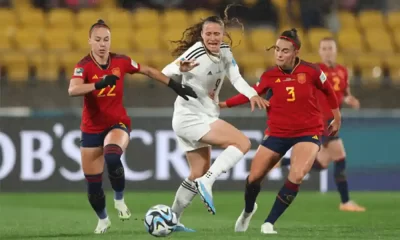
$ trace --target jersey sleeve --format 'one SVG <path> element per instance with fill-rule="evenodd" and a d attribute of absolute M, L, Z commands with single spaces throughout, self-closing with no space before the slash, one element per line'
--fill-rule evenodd
<path fill-rule="evenodd" d="M 195 59 L 196 54 L 200 54 L 200 53 L 205 51 L 200 42 L 198 42 L 188 49 L 182 54 L 172 62 L 165 67 L 162 71 L 163 74 L 175 80 L 181 80 L 182 76 L 185 74 L 190 74 L 190 72 L 197 68 L 195 68 L 188 72 L 181 72 L 180 69 L 180 63 L 181 61 Z"/>
<path fill-rule="evenodd" d="M 270 87 L 267 76 L 267 72 L 265 72 L 261 77 L 259 82 L 254 85 L 253 84 L 253 88 L 257 93 L 259 95 L 264 94 Z M 249 102 L 249 98 L 242 94 L 239 94 L 226 100 L 226 104 L 229 108 L 232 107 L 244 104 L 248 102 Z"/>
<path fill-rule="evenodd" d="M 126 69 L 126 73 L 132 74 L 136 73 L 140 71 L 140 64 L 133 60 L 132 58 L 128 57 L 127 57 L 125 61 L 126 65 L 125 64 Z"/>
<path fill-rule="evenodd" d="M 78 63 L 77 65 L 76 63 L 72 76 L 71 80 L 72 79 L 76 78 L 85 80 L 87 77 L 87 68 L 85 68 L 85 65 Z"/>
<path fill-rule="evenodd" d="M 339 107 L 335 92 L 334 91 L 325 74 L 320 68 L 321 67 L 316 66 L 314 70 L 313 79 L 316 87 L 324 93 L 327 98 L 329 105 L 331 109 L 335 109 Z"/>
<path fill-rule="evenodd" d="M 250 87 L 248 83 L 244 80 L 240 73 L 239 68 L 236 62 L 230 49 L 231 48 L 229 48 L 225 50 L 227 55 L 226 60 L 227 76 L 232 84 L 238 92 L 242 94 L 248 98 L 249 99 L 253 97 L 258 95 L 254 88 Z"/>

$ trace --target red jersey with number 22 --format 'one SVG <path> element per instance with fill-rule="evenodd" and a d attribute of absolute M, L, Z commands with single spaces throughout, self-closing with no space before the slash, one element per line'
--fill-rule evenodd
<path fill-rule="evenodd" d="M 266 93 L 268 89 L 272 90 L 273 96 L 270 100 L 270 106 L 267 111 L 268 115 L 267 123 L 268 127 L 265 132 L 266 135 L 285 138 L 315 135 L 322 135 L 324 127 L 321 117 L 321 113 L 316 98 L 316 92 L 319 90 L 323 91 L 330 101 L 331 108 L 337 108 L 338 104 L 332 88 L 325 76 L 318 66 L 307 62 L 298 60 L 297 64 L 290 74 L 286 73 L 278 66 L 272 68 L 263 73 L 259 82 L 254 87 L 259 95 Z M 240 94 L 225 101 L 229 107 L 242 104 L 250 101 L 244 96 Z"/>
<path fill-rule="evenodd" d="M 116 85 L 112 87 L 106 86 L 108 87 L 102 89 L 93 91 L 84 95 L 84 102 L 81 125 L 81 131 L 89 133 L 100 133 L 117 124 L 125 124 L 129 130 L 131 127 L 131 121 L 127 114 L 126 110 L 123 105 L 123 93 L 124 75 L 127 73 L 132 74 L 140 70 L 140 65 L 127 56 L 111 53 L 107 67 L 104 69 L 98 64 L 90 53 L 90 54 L 85 57 L 76 65 L 72 78 L 80 78 L 84 80 L 84 83 L 94 83 L 100 80 L 105 75 L 113 74 L 119 77 L 120 79 L 116 81 Z"/>
<path fill-rule="evenodd" d="M 344 98 L 348 84 L 348 73 L 346 67 L 338 64 L 333 67 L 330 67 L 322 63 L 318 64 L 327 77 L 327 81 L 331 84 L 337 98 L 339 106 L 343 103 Z M 333 119 L 333 115 L 330 107 L 325 95 L 320 91 L 319 91 L 317 95 L 319 104 L 322 112 L 324 121 Z"/>

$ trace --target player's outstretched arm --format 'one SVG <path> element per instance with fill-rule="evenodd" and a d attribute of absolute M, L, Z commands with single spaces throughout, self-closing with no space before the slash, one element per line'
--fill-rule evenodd
<path fill-rule="evenodd" d="M 186 100 L 189 100 L 188 96 L 195 98 L 197 98 L 197 94 L 194 92 L 192 88 L 186 85 L 181 85 L 183 84 L 179 83 L 168 77 L 158 70 L 154 68 L 145 65 L 141 65 L 139 72 L 152 78 L 158 81 L 163 83 L 172 89 L 180 96 Z"/>

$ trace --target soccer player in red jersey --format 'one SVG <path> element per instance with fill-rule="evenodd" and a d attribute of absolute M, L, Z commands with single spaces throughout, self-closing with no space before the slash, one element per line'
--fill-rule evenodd
<path fill-rule="evenodd" d="M 273 207 L 261 228 L 261 233 L 270 234 L 278 233 L 273 228 L 274 224 L 292 202 L 298 193 L 300 185 L 304 177 L 310 170 L 320 148 L 320 136 L 324 130 L 324 126 L 316 97 L 317 91 L 322 91 L 327 97 L 334 119 L 329 128 L 333 136 L 340 129 L 341 117 L 337 100 L 333 88 L 327 80 L 325 75 L 318 66 L 301 60 L 297 57 L 301 46 L 296 29 L 291 29 L 282 33 L 274 46 L 276 66 L 263 73 L 260 80 L 254 87 L 260 96 L 269 90 L 273 93 L 268 110 L 268 127 L 265 132 L 266 136 L 261 143 L 251 164 L 250 174 L 247 179 L 245 194 L 245 207 L 238 219 L 235 226 L 235 232 L 247 231 L 251 218 L 257 209 L 256 200 L 257 196 L 260 191 L 260 184 L 265 176 L 278 162 L 288 149 L 293 146 L 292 163 L 287 180 L 278 193 Z M 232 107 L 248 102 L 246 97 L 239 94 L 220 104 L 221 107 Z"/>
<path fill-rule="evenodd" d="M 81 140 L 81 149 L 82 167 L 87 183 L 88 199 L 99 219 L 95 232 L 97 234 L 106 232 L 111 224 L 106 211 L 105 197 L 102 185 L 102 176 L 104 168 L 106 162 L 110 183 L 114 191 L 114 205 L 121 220 L 129 219 L 131 215 L 124 201 L 123 194 L 125 183 L 124 169 L 120 158 L 128 145 L 131 122 L 123 105 L 123 79 L 125 74 L 142 73 L 167 85 L 179 95 L 187 100 L 189 96 L 198 98 L 190 87 L 184 86 L 167 77 L 159 71 L 145 65 L 140 65 L 127 56 L 109 52 L 111 41 L 110 29 L 103 20 L 99 20 L 89 29 L 89 43 L 92 51 L 76 65 L 68 90 L 69 96 L 84 96 L 84 102 L 81 126 L 82 135 Z"/>
<path fill-rule="evenodd" d="M 345 172 L 346 164 L 346 155 L 343 142 L 339 136 L 329 136 L 329 134 L 324 134 L 322 138 L 323 146 L 317 157 L 316 164 L 321 169 L 327 168 L 330 162 L 334 161 L 334 177 L 338 192 L 340 193 L 341 203 L 338 208 L 343 211 L 360 212 L 367 210 L 363 207 L 350 200 L 347 180 Z M 323 38 L 320 43 L 319 53 L 322 61 L 319 65 L 326 75 L 328 80 L 332 85 L 340 106 L 343 102 L 355 109 L 359 109 L 360 105 L 359 100 L 352 95 L 350 89 L 348 82 L 348 73 L 346 67 L 336 63 L 337 53 L 337 44 L 333 38 Z M 318 98 L 323 114 L 323 119 L 325 123 L 331 122 L 333 117 L 328 105 L 326 98 L 320 91 L 318 97 Z"/>

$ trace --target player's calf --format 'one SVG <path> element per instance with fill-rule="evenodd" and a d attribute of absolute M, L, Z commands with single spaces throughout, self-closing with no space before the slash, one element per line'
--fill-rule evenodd
<path fill-rule="evenodd" d="M 92 175 L 84 174 L 87 182 L 87 188 L 88 198 L 89 202 L 99 219 L 99 221 L 95 231 L 96 234 L 104 233 L 107 231 L 111 224 L 106 211 L 106 203 L 104 191 L 102 187 L 102 173 Z"/>
<path fill-rule="evenodd" d="M 185 208 L 187 208 L 191 203 L 194 198 L 197 194 L 197 192 L 196 187 L 194 182 L 187 178 L 181 183 L 181 184 L 176 193 L 174 201 L 172 206 L 172 210 L 176 215 L 178 219 L 178 223 L 180 223 L 180 219 Z M 181 224 L 177 227 L 176 231 L 186 231 L 187 229 Z"/>
<path fill-rule="evenodd" d="M 131 214 L 129 210 L 124 201 L 123 195 L 125 186 L 125 181 L 124 168 L 121 161 L 121 157 L 123 153 L 123 151 L 121 147 L 115 144 L 109 144 L 104 147 L 104 158 L 107 166 L 108 172 L 108 176 L 112 187 L 114 191 L 114 207 L 117 209 L 119 218 L 122 220 L 126 220 L 130 218 Z"/>

